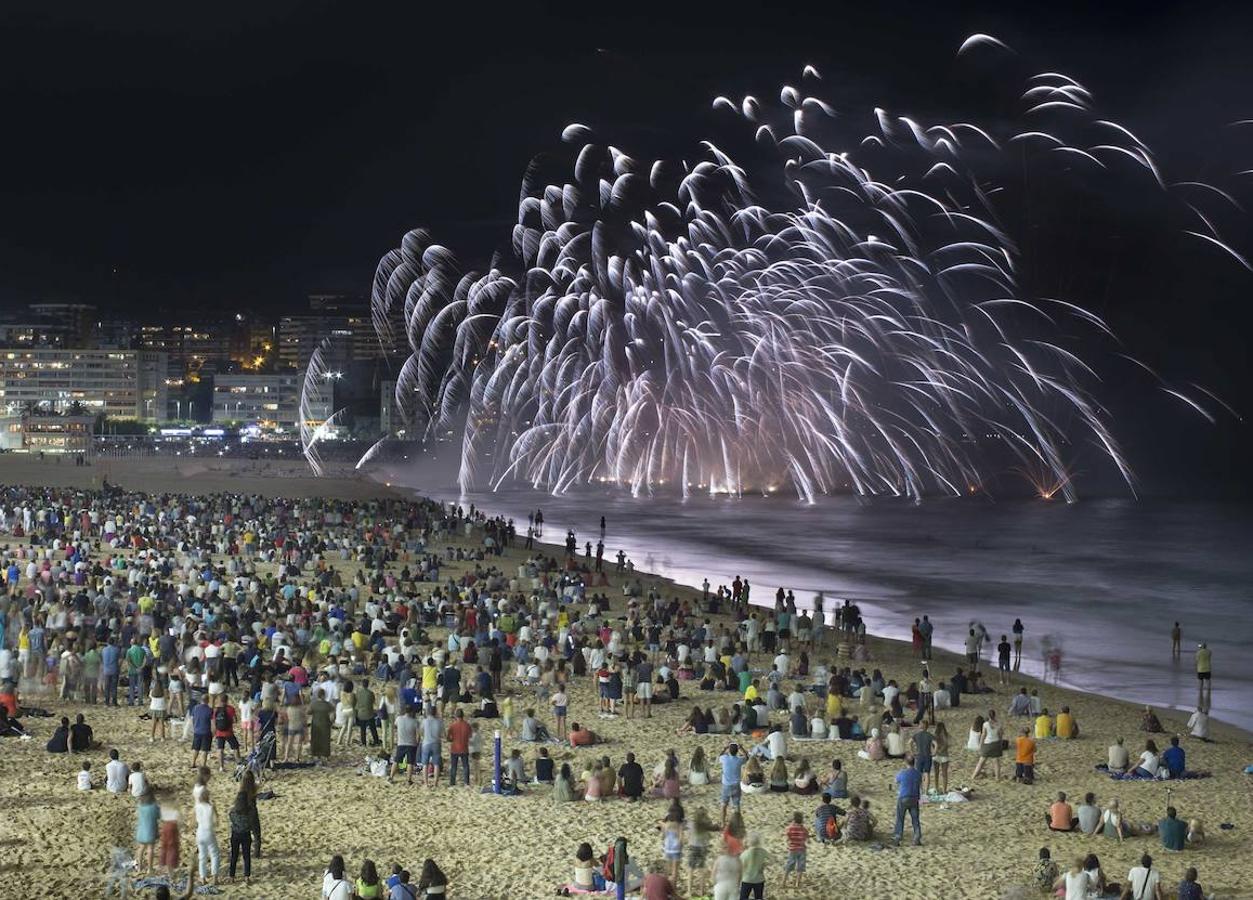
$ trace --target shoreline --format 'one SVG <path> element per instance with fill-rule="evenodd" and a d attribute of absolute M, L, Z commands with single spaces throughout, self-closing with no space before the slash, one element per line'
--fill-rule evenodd
<path fill-rule="evenodd" d="M 1076 695 L 1114 702 L 1140 711 L 1147 704 L 1162 714 L 1181 716 L 1185 722 L 1193 707 L 1181 707 L 1168 702 L 1129 699 L 1074 684 L 1063 679 L 1060 683 L 1046 682 L 1043 676 L 1025 668 L 1014 675 L 1040 688 L 1047 684 L 1050 690 L 1068 691 Z M 699 583 L 638 568 L 634 571 L 639 576 L 696 593 L 701 589 Z M 877 611 L 879 622 L 900 616 L 872 598 L 844 595 L 859 606 L 868 620 L 867 611 Z M 1253 744 L 1253 728 L 1210 715 L 1211 731 L 1220 727 Z M 954 666 L 966 664 L 964 648 L 938 641 L 933 644 L 937 654 L 952 660 Z M 911 651 L 911 639 L 892 636 L 890 632 L 871 631 L 868 622 L 867 636 Z M 560 558 L 565 552 L 564 545 L 536 539 L 535 543 L 551 550 L 549 554 Z M 764 603 L 760 592 L 750 602 L 755 608 L 768 610 L 774 607 L 769 591 Z M 449 500 L 445 494 L 428 495 L 416 488 L 407 488 L 411 495 L 455 503 L 463 501 Z M 995 672 L 995 658 L 985 649 L 985 660 L 980 662 L 985 671 Z M 827 596 L 828 615 L 843 601 L 844 597 Z M 798 609 L 813 609 L 812 599 L 798 598 Z M 475 508 L 491 515 L 508 515 L 476 503 Z M 778 587 L 780 582 L 769 584 L 770 590 Z M 606 563 L 611 558 L 606 547 Z M 389 482 L 384 482 L 391 489 L 397 489 Z M 525 531 L 520 531 L 520 539 L 525 538 Z M 1038 667 L 1033 659 L 1031 669 Z M 708 577 L 692 575 L 692 579 Z"/>

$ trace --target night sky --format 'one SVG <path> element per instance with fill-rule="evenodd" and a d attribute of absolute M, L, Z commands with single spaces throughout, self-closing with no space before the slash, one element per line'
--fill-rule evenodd
<path fill-rule="evenodd" d="M 341 4 L 270 2 L 246 6 L 6 3 L 0 11 L 0 306 L 39 300 L 81 300 L 131 316 L 161 308 L 292 310 L 309 291 L 368 292 L 375 263 L 410 227 L 425 226 L 473 266 L 508 239 L 525 164 L 537 152 L 558 149 L 561 128 L 577 120 L 633 155 L 694 159 L 702 139 L 727 127 L 709 108 L 713 95 L 774 94 L 808 62 L 820 67 L 831 99 L 891 107 L 902 115 L 948 117 L 981 87 L 957 72 L 956 49 L 970 32 L 990 32 L 1013 46 L 1028 67 L 1070 73 L 1093 92 L 1097 106 L 1136 131 L 1179 176 L 1253 167 L 1253 127 L 1238 136 L 1226 123 L 1253 117 L 1253 12 L 1214 5 L 998 4 L 956 12 L 954 4 L 583 4 L 572 9 L 523 3 L 504 13 L 493 4 Z M 1253 321 L 1253 275 L 1195 245 L 1130 227 L 1116 253 L 1055 246 L 1039 248 L 1042 281 L 1106 316 L 1132 351 L 1171 378 L 1203 384 L 1249 415 L 1252 375 L 1244 347 Z M 1212 428 L 1166 398 L 1113 384 L 1110 395 L 1122 437 L 1146 484 L 1213 493 L 1248 488 L 1249 429 L 1228 417 Z M 1253 248 L 1246 224 L 1230 237 L 1247 255 Z M 1253 204 L 1253 176 L 1246 176 L 1245 200 Z"/>

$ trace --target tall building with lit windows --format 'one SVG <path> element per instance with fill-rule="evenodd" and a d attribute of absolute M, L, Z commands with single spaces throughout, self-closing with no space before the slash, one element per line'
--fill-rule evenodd
<path fill-rule="evenodd" d="M 127 350 L 95 350 L 37 346 L 0 348 L 0 412 L 17 413 L 33 410 L 61 413 L 76 409 L 88 414 L 103 414 L 109 418 L 155 421 L 165 418 L 167 397 L 167 356 L 163 353 Z"/>
<path fill-rule="evenodd" d="M 213 396 L 213 423 L 218 424 L 255 424 L 265 428 L 295 429 L 299 424 L 301 413 L 301 394 L 304 380 L 303 373 L 288 371 L 271 374 L 249 373 L 220 374 L 215 377 Z M 313 396 L 309 405 L 310 424 L 316 426 L 330 416 L 332 388 L 329 384 L 321 391 L 326 397 Z"/>

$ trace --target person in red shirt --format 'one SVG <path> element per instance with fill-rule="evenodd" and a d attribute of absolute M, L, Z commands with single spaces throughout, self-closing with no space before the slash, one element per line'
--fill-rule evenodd
<path fill-rule="evenodd" d="M 577 723 L 572 723 L 569 738 L 572 747 L 587 746 L 594 745 L 597 741 L 597 737 L 595 733 L 589 729 L 583 728 Z"/>
<path fill-rule="evenodd" d="M 233 732 L 237 714 L 235 709 L 230 703 L 226 694 L 222 694 L 219 698 L 213 715 L 213 727 L 220 758 L 220 771 L 225 771 L 225 749 L 228 744 L 234 750 L 236 763 L 240 762 L 240 746 L 238 740 Z"/>
<path fill-rule="evenodd" d="M 459 708 L 454 712 L 454 719 L 447 729 L 447 733 L 450 744 L 451 765 L 450 770 L 450 784 L 455 787 L 459 761 L 464 767 L 464 784 L 469 785 L 470 779 L 469 746 L 472 734 L 472 726 L 465 720 L 463 710 Z"/>
<path fill-rule="evenodd" d="M 654 862 L 644 880 L 642 886 L 642 895 L 645 900 L 673 900 L 678 897 L 675 887 L 661 869 L 661 862 Z"/>
<path fill-rule="evenodd" d="M 806 848 L 808 836 L 808 831 L 803 823 L 803 814 L 797 811 L 793 816 L 792 821 L 785 830 L 785 836 L 788 854 L 784 872 L 784 888 L 788 883 L 788 874 L 794 872 L 796 877 L 795 886 L 800 887 L 806 863 Z"/>

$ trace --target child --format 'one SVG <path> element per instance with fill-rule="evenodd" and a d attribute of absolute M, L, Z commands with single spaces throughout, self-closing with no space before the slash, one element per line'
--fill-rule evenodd
<path fill-rule="evenodd" d="M 697 889 L 697 883 L 702 881 L 708 865 L 707 857 L 709 844 L 714 828 L 704 808 L 697 810 L 689 824 L 689 839 L 688 852 L 689 874 L 688 895 L 694 897 L 702 894 Z"/>
<path fill-rule="evenodd" d="M 147 780 L 143 768 L 142 762 L 137 761 L 131 766 L 131 770 L 127 781 L 129 789 L 132 796 L 138 798 L 142 798 L 147 790 Z"/>
<path fill-rule="evenodd" d="M 677 811 L 672 807 L 664 820 L 662 832 L 662 849 L 663 855 L 669 866 L 669 876 L 671 881 L 677 885 L 679 868 L 682 856 L 682 830 L 683 820 L 681 808 Z"/>
<path fill-rule="evenodd" d="M 167 877 L 172 878 L 174 871 L 179 865 L 180 854 L 179 813 L 177 809 L 171 806 L 161 805 L 160 810 L 160 839 L 159 864 L 165 871 Z"/>
<path fill-rule="evenodd" d="M 796 872 L 795 887 L 800 887 L 806 863 L 806 848 L 808 832 L 803 823 L 803 814 L 795 811 L 792 818 L 792 822 L 786 828 L 785 833 L 788 855 L 785 865 L 784 878 L 784 888 L 788 883 L 788 873 Z"/>
<path fill-rule="evenodd" d="M 77 788 L 81 791 L 91 791 L 94 787 L 90 770 L 91 765 L 89 761 L 83 761 L 82 768 L 77 777 Z"/>
<path fill-rule="evenodd" d="M 245 753 L 251 751 L 254 745 L 255 701 L 250 695 L 245 695 L 241 700 L 239 706 L 241 729 L 243 733 Z"/>
<path fill-rule="evenodd" d="M 519 790 L 526 781 L 525 765 L 521 755 L 521 751 L 516 748 L 510 751 L 510 756 L 505 765 L 505 777 L 514 789 Z"/>
<path fill-rule="evenodd" d="M 511 738 L 515 737 L 513 726 L 513 699 L 507 696 L 499 701 L 499 710 L 501 715 L 503 728 L 504 733 Z"/>
<path fill-rule="evenodd" d="M 559 688 L 551 697 L 550 702 L 554 710 L 556 725 L 555 723 L 557 740 L 565 740 L 567 736 L 566 731 L 567 706 L 568 702 L 567 696 L 563 690 Z"/>

